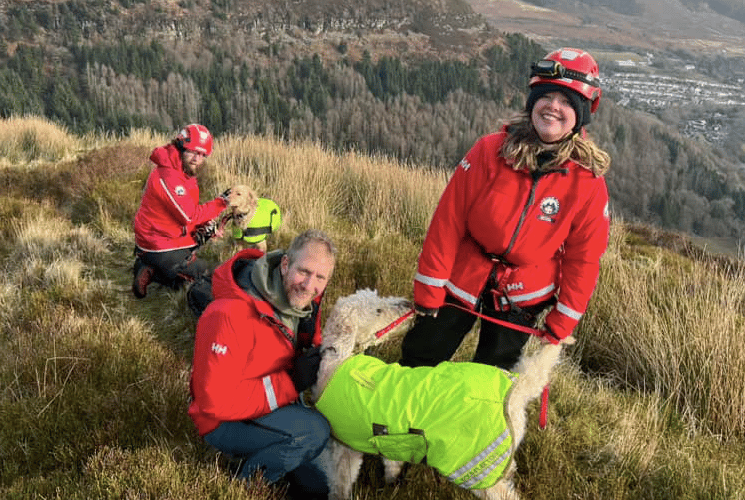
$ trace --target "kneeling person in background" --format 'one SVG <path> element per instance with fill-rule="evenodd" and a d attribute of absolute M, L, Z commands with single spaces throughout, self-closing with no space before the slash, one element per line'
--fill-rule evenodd
<path fill-rule="evenodd" d="M 153 280 L 174 289 L 212 271 L 212 266 L 196 256 L 196 251 L 213 233 L 216 226 L 215 220 L 228 205 L 229 190 L 205 204 L 199 204 L 200 194 L 196 176 L 213 147 L 213 138 L 205 126 L 197 124 L 190 124 L 180 131 L 171 143 L 154 149 L 149 159 L 156 165 L 149 175 L 140 205 L 134 219 L 135 249 L 134 279 L 132 289 L 137 298 L 145 298 L 148 286 Z"/>

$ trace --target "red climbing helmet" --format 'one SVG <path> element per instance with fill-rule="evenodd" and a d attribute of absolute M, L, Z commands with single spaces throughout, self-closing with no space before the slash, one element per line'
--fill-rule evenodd
<path fill-rule="evenodd" d="M 580 94 L 591 103 L 590 108 L 592 114 L 597 110 L 602 92 L 599 83 L 599 68 L 593 57 L 588 53 L 580 49 L 568 48 L 562 48 L 546 55 L 543 60 L 537 62 L 532 65 L 529 83 L 529 87 L 541 84 L 552 84 L 566 87 Z"/>
<path fill-rule="evenodd" d="M 213 144 L 213 139 L 209 131 L 205 126 L 198 124 L 189 124 L 180 131 L 175 139 L 175 143 L 179 150 L 186 150 L 199 152 L 207 156 L 211 155 Z"/>

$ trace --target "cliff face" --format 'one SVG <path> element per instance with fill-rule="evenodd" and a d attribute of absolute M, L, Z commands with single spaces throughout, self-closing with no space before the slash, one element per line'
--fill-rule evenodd
<path fill-rule="evenodd" d="M 385 46 L 396 47 L 399 52 L 447 58 L 464 57 L 474 53 L 487 39 L 495 37 L 489 31 L 484 20 L 463 0 L 370 0 L 351 3 L 339 0 L 178 0 L 155 0 L 148 2 L 125 0 L 106 2 L 99 0 L 33 1 L 3 0 L 0 4 L 0 36 L 8 53 L 18 43 L 58 47 L 81 43 L 93 45 L 123 41 L 140 43 L 152 40 L 188 45 L 194 50 L 201 45 L 212 47 L 222 45 L 228 50 L 235 44 L 250 49 L 272 44 L 291 49 L 294 54 L 303 55 L 311 47 L 318 53 L 325 53 L 320 45 L 345 45 L 345 49 L 385 50 Z M 240 60 L 246 50 L 239 51 L 234 56 Z"/>

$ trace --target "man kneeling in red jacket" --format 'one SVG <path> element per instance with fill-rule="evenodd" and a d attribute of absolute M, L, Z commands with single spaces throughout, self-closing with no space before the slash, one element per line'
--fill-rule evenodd
<path fill-rule="evenodd" d="M 297 498 L 326 498 L 328 494 L 326 475 L 317 460 L 330 435 L 330 427 L 323 415 L 299 402 L 299 394 L 315 383 L 320 359 L 319 347 L 321 343 L 320 302 L 335 265 L 336 248 L 328 236 L 317 230 L 308 230 L 295 238 L 286 252 L 278 250 L 265 254 L 255 249 L 245 249 L 214 270 L 213 281 L 214 300 L 207 307 L 198 320 L 190 387 L 192 400 L 188 411 L 199 433 L 210 444 L 227 455 L 244 458 L 239 474 L 248 480 L 259 468 L 267 480 L 272 483 L 286 477 Z"/>
<path fill-rule="evenodd" d="M 175 289 L 211 272 L 213 266 L 197 257 L 196 249 L 215 232 L 214 221 L 227 206 L 230 189 L 211 201 L 201 204 L 197 175 L 213 148 L 213 137 L 205 126 L 198 124 L 190 124 L 183 128 L 171 143 L 154 149 L 149 158 L 155 165 L 148 177 L 139 208 L 134 218 L 135 248 L 134 278 L 132 288 L 135 298 L 146 297 L 148 284 L 154 281 Z"/>

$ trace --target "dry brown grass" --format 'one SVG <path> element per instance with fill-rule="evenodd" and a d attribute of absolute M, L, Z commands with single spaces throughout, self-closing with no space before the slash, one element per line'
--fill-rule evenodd
<path fill-rule="evenodd" d="M 83 144 L 82 140 L 68 133 L 66 129 L 47 119 L 36 117 L 12 117 L 2 121 L 0 128 L 0 158 L 5 162 L 13 163 L 37 161 L 58 161 L 72 158 L 81 148 Z"/>
<path fill-rule="evenodd" d="M 216 143 L 213 155 L 210 159 L 217 184 L 224 187 L 243 182 L 252 187 L 259 196 L 270 197 L 282 207 L 287 226 L 294 230 L 310 227 L 331 228 L 346 224 L 345 230 L 357 231 L 370 237 L 392 233 L 401 233 L 408 237 L 420 238 L 446 181 L 445 177 L 421 168 L 412 168 L 381 158 L 375 158 L 354 153 L 336 154 L 310 142 L 287 144 L 276 139 L 251 136 L 225 137 Z"/>
<path fill-rule="evenodd" d="M 131 296 L 132 218 L 149 168 L 141 156 L 170 139 L 136 130 L 125 139 L 61 137 L 60 143 L 89 144 L 73 156 L 41 161 L 21 156 L 0 158 L 0 179 L 10 187 L 0 204 L 0 421 L 13 424 L 0 426 L 0 498 L 146 498 L 282 500 L 283 492 L 258 481 L 232 482 L 223 461 L 198 438 L 186 413 L 193 322 L 182 293 L 155 288 L 140 302 Z M 745 299 L 745 276 L 736 266 L 648 243 L 620 221 L 613 223 L 611 245 L 603 260 L 599 286 L 566 363 L 558 368 L 552 387 L 548 429 L 537 430 L 536 407 L 532 405 L 527 437 L 518 453 L 518 487 L 527 499 L 732 499 L 745 497 L 743 426 L 745 351 L 740 345 Z M 409 296 L 417 255 L 432 212 L 446 181 L 443 175 L 378 158 L 333 153 L 310 143 L 289 144 L 258 137 L 228 137 L 218 140 L 201 181 L 205 199 L 238 182 L 278 201 L 286 217 L 280 234 L 270 240 L 270 248 L 282 247 L 307 226 L 322 227 L 338 243 L 340 255 L 326 302 L 364 287 L 376 288 L 384 295 Z M 371 461 L 357 486 L 355 500 L 468 499 L 469 494 L 444 481 L 423 465 L 414 466 L 400 485 L 383 486 Z M 210 242 L 201 252 L 219 262 L 238 248 L 227 238 Z M 36 121 L 0 121 L 0 136 L 10 128 L 35 127 Z M 391 339 L 380 352 L 388 360 L 396 359 L 400 339 Z M 77 168 L 89 169 L 80 178 L 70 175 Z M 48 124 L 41 121 L 33 135 L 40 135 Z"/>
<path fill-rule="evenodd" d="M 603 259 L 602 276 L 593 305 L 584 323 L 585 334 L 581 336 L 584 362 L 593 370 L 613 378 L 622 386 L 655 393 L 672 402 L 694 432 L 704 431 L 730 437 L 745 436 L 745 416 L 741 410 L 745 405 L 745 379 L 739 376 L 745 369 L 745 351 L 742 347 L 741 337 L 745 324 L 745 273 L 742 267 L 733 268 L 716 259 L 691 260 L 657 247 L 643 247 L 630 256 L 624 239 L 629 235 L 620 224 L 613 227 L 612 247 Z"/>

